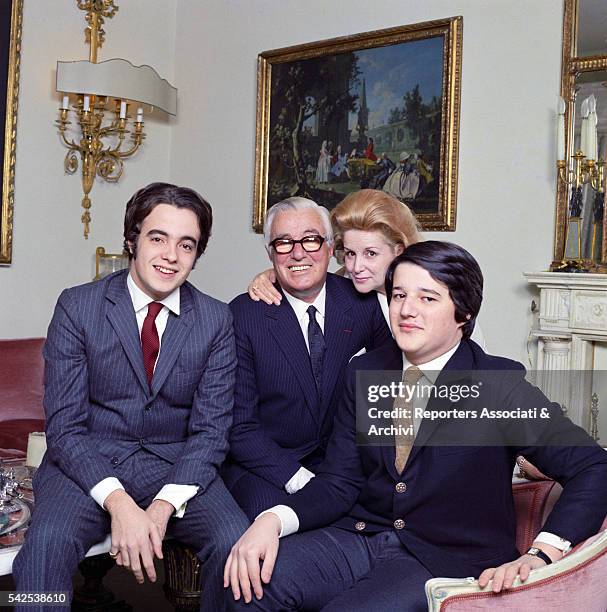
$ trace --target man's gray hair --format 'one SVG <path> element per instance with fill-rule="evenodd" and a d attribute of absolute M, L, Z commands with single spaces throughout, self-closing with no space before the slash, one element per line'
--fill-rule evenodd
<path fill-rule="evenodd" d="M 333 245 L 333 232 L 331 224 L 329 210 L 309 199 L 301 197 L 290 197 L 272 206 L 269 210 L 265 219 L 263 232 L 266 248 L 269 252 L 270 247 L 272 223 L 277 214 L 291 210 L 298 210 L 311 209 L 317 212 L 321 220 L 323 227 L 325 240 L 328 246 Z"/>

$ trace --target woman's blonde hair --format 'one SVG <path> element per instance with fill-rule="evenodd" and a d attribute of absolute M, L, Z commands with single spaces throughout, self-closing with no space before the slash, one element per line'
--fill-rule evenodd
<path fill-rule="evenodd" d="M 347 196 L 331 211 L 331 220 L 334 232 L 335 250 L 335 256 L 339 263 L 343 265 L 343 235 L 347 230 L 380 231 L 388 242 L 394 246 L 401 245 L 405 248 L 414 243 L 422 241 L 419 224 L 409 207 L 392 196 L 383 191 L 371 189 L 362 189 Z"/>

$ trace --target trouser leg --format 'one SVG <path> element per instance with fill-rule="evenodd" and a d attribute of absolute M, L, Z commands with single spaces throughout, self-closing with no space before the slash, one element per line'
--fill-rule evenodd
<path fill-rule="evenodd" d="M 333 527 L 326 528 L 290 536 L 281 541 L 278 557 L 270 583 L 263 586 L 263 598 L 245 605 L 243 598 L 235 602 L 230 590 L 226 595 L 230 611 L 263 610 L 272 612 L 298 610 L 319 610 L 342 591 L 351 587 L 371 569 L 371 559 L 366 540 L 363 536 Z"/>
<path fill-rule="evenodd" d="M 191 499 L 188 503 L 185 515 L 180 519 L 172 519 L 169 525 L 169 534 L 196 550 L 201 563 L 202 580 L 201 611 L 208 612 L 220 612 L 225 609 L 225 601 L 223 583 L 223 571 L 226 560 L 233 545 L 249 526 L 249 521 L 227 490 L 221 478 L 217 476 L 205 491 Z"/>
<path fill-rule="evenodd" d="M 31 523 L 27 531 L 24 544 L 13 564 L 13 573 L 17 591 L 22 592 L 67 592 L 71 602 L 72 592 L 72 579 L 78 565 L 92 545 L 104 539 L 110 528 L 109 518 L 90 496 L 86 495 L 73 481 L 61 474 L 56 474 L 35 488 L 36 503 Z M 27 606 L 22 610 L 59 610 L 57 607 L 48 608 Z"/>
<path fill-rule="evenodd" d="M 424 588 L 425 582 L 433 576 L 416 558 L 403 547 L 394 530 L 371 536 L 369 543 L 373 556 L 371 571 L 351 587 L 338 595 L 322 608 L 322 612 L 402 612 L 427 612 L 427 603 Z"/>

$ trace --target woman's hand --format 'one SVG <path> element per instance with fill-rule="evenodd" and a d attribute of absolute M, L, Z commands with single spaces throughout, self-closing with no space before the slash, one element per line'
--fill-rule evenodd
<path fill-rule="evenodd" d="M 248 293 L 251 299 L 255 301 L 263 300 L 266 303 L 270 305 L 280 305 L 283 296 L 274 288 L 273 284 L 276 280 L 276 276 L 273 269 L 268 269 L 254 277 L 248 287 Z"/>

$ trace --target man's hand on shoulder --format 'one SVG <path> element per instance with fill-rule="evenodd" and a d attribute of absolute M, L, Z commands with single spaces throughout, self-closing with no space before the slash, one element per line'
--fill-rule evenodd
<path fill-rule="evenodd" d="M 139 583 L 144 583 L 144 569 L 151 582 L 155 582 L 156 576 L 154 565 L 154 553 L 161 559 L 162 553 L 162 537 L 157 523 L 141 508 L 134 501 L 124 490 L 114 490 L 106 499 L 104 504 L 111 517 L 111 552 L 117 553 L 116 563 L 125 567 L 132 572 Z"/>
<path fill-rule="evenodd" d="M 231 586 L 233 595 L 236 600 L 240 599 L 241 593 L 248 604 L 252 599 L 251 587 L 258 600 L 263 596 L 262 582 L 268 584 L 271 578 L 279 547 L 279 536 L 281 529 L 281 522 L 279 517 L 271 511 L 259 517 L 240 538 L 232 548 L 224 569 L 224 587 Z M 260 559 L 263 564 L 260 572 Z"/>
<path fill-rule="evenodd" d="M 504 564 L 496 568 L 487 568 L 481 574 L 478 581 L 480 588 L 485 588 L 491 579 L 493 580 L 492 591 L 496 593 L 511 588 L 516 576 L 519 576 L 522 583 L 526 581 L 531 571 L 545 566 L 546 562 L 539 557 L 531 555 L 525 554 L 517 559 L 509 563 Z M 541 550 L 549 556 L 551 560 L 559 560 L 563 553 L 554 547 L 542 544 Z"/>

